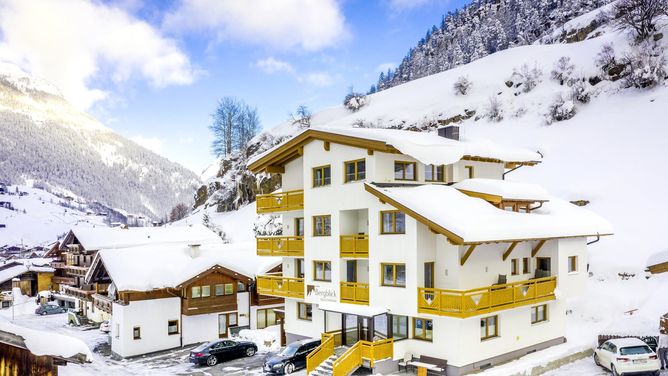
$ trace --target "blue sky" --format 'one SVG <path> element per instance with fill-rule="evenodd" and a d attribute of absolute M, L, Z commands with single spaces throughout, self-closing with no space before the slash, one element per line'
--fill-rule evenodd
<path fill-rule="evenodd" d="M 381 69 L 399 63 L 408 50 L 448 11 L 465 4 L 463 0 L 190 0 L 145 2 L 134 0 L 95 2 L 80 0 L 9 0 L 0 10 L 0 59 L 12 62 L 57 84 L 71 102 L 95 116 L 115 131 L 150 147 L 170 159 L 199 172 L 213 161 L 208 128 L 217 100 L 224 96 L 235 96 L 257 107 L 263 127 L 271 127 L 285 120 L 302 103 L 313 111 L 339 104 L 351 85 L 358 91 L 366 91 L 376 80 Z"/>

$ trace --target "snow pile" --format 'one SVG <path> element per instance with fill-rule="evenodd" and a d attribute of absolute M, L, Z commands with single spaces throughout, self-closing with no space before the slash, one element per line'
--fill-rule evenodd
<path fill-rule="evenodd" d="M 255 343 L 257 346 L 259 351 L 265 352 L 272 351 L 277 351 L 280 347 L 280 326 L 276 325 L 261 329 L 255 330 L 245 329 L 241 330 L 238 335 L 238 339 Z"/>
<path fill-rule="evenodd" d="M 549 201 L 549 194 L 544 188 L 536 184 L 515 182 L 503 180 L 476 178 L 464 180 L 453 185 L 453 187 L 459 190 L 495 195 L 507 200 Z"/>
<path fill-rule="evenodd" d="M 86 361 L 92 361 L 93 357 L 91 351 L 83 341 L 64 335 L 21 327 L 7 322 L 0 321 L 0 331 L 11 333 L 23 338 L 26 346 L 30 352 L 38 356 L 43 355 L 65 358 L 79 357 L 82 354 Z"/>

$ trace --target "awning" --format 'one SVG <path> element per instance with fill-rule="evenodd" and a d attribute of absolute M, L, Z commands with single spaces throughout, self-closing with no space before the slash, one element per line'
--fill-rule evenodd
<path fill-rule="evenodd" d="M 317 305 L 320 310 L 331 312 L 343 313 L 366 317 L 372 317 L 388 313 L 388 310 L 384 308 L 367 306 L 354 304 L 339 303 L 329 302 L 322 302 Z"/>

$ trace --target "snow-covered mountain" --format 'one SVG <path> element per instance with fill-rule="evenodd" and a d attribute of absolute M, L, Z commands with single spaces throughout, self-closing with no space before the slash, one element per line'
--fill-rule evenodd
<path fill-rule="evenodd" d="M 116 134 L 95 119 L 71 106 L 51 84 L 27 74 L 13 65 L 0 63 L 0 182 L 12 184 L 22 184 L 28 181 L 34 181 L 48 188 L 67 191 L 76 196 L 130 212 L 141 213 L 155 217 L 165 216 L 178 202 L 191 203 L 193 190 L 199 183 L 198 177 L 191 171 L 158 155 L 139 145 Z"/>

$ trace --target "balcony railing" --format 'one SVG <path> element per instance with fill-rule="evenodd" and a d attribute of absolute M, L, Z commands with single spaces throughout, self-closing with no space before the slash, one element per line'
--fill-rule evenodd
<path fill-rule="evenodd" d="M 321 344 L 307 356 L 306 363 L 307 361 L 307 375 L 310 375 L 317 367 L 334 354 L 334 350 L 336 346 L 335 341 L 335 335 L 328 333 L 321 333 Z"/>
<path fill-rule="evenodd" d="M 52 279 L 53 282 L 58 284 L 69 285 L 73 285 L 77 283 L 73 277 L 53 276 Z"/>
<path fill-rule="evenodd" d="M 86 290 L 75 287 L 69 286 L 63 286 L 63 292 L 68 295 L 84 300 L 90 300 L 92 295 L 96 293 L 96 291 L 94 290 Z"/>
<path fill-rule="evenodd" d="M 393 358 L 393 339 L 386 339 L 374 342 L 364 341 L 360 341 L 356 343 L 351 347 L 340 357 L 333 363 L 333 376 L 345 376 L 350 374 L 362 365 L 365 361 L 368 362 L 370 367 L 374 368 L 374 363 L 381 360 Z"/>
<path fill-rule="evenodd" d="M 258 214 L 270 213 L 297 210 L 303 210 L 304 206 L 304 195 L 303 190 L 294 190 L 285 192 L 260 195 L 256 195 L 256 209 Z"/>
<path fill-rule="evenodd" d="M 547 301 L 556 299 L 554 294 L 557 284 L 557 277 L 548 277 L 512 283 L 495 285 L 482 288 L 463 291 L 459 290 L 448 290 L 429 288 L 418 288 L 418 312 L 437 315 L 464 318 Z"/>
<path fill-rule="evenodd" d="M 107 313 L 111 314 L 112 312 L 112 305 L 113 301 L 112 298 L 106 295 L 98 294 L 93 294 L 92 297 L 95 308 L 99 309 Z"/>
<path fill-rule="evenodd" d="M 257 291 L 259 294 L 273 296 L 296 298 L 304 299 L 304 278 L 299 278 L 283 277 L 280 273 L 276 274 L 262 275 L 257 277 Z"/>
<path fill-rule="evenodd" d="M 67 265 L 65 268 L 65 272 L 69 275 L 81 277 L 85 277 L 86 274 L 89 268 L 84 266 L 79 266 Z"/>
<path fill-rule="evenodd" d="M 304 242 L 303 237 L 289 236 L 283 236 L 281 237 L 260 237 L 256 238 L 257 248 L 257 254 L 260 256 L 278 256 L 283 257 L 287 256 L 304 257 Z"/>
<path fill-rule="evenodd" d="M 362 235 L 342 235 L 340 238 L 340 258 L 368 258 L 369 248 L 369 239 L 368 235 L 364 234 Z"/>
<path fill-rule="evenodd" d="M 340 299 L 342 303 L 348 303 L 364 305 L 369 305 L 369 285 L 364 283 L 346 282 L 340 282 Z"/>

